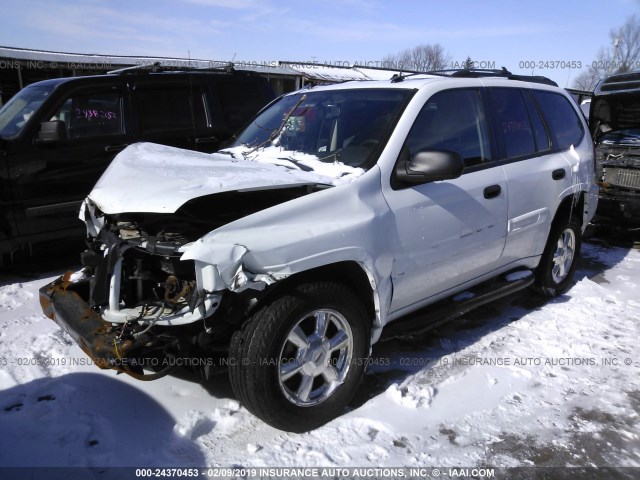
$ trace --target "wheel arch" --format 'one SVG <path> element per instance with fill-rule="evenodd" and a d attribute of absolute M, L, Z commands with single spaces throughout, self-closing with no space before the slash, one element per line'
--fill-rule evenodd
<path fill-rule="evenodd" d="M 380 308 L 379 294 L 374 276 L 364 264 L 351 260 L 347 260 L 316 267 L 293 274 L 269 287 L 259 301 L 257 307 L 271 301 L 283 293 L 292 289 L 294 285 L 323 281 L 327 281 L 342 284 L 351 290 L 361 302 L 372 322 L 372 336 L 375 331 L 381 329 Z"/>
<path fill-rule="evenodd" d="M 580 224 L 583 231 L 586 226 L 584 214 L 585 198 L 585 194 L 582 190 L 573 194 L 566 195 L 560 202 L 554 216 L 550 226 L 550 232 L 554 230 L 558 224 L 566 223 L 572 218 L 576 219 Z"/>
<path fill-rule="evenodd" d="M 549 230 L 545 248 L 535 271 L 535 280 L 533 289 L 544 296 L 549 297 L 554 297 L 563 293 L 570 287 L 576 266 L 576 262 L 579 255 L 581 242 L 581 234 L 586 226 L 583 213 L 585 200 L 583 192 L 577 192 L 563 198 L 557 209 Z M 572 229 L 575 235 L 572 241 L 572 247 L 568 249 L 568 244 L 564 244 L 563 233 L 567 229 Z M 554 269 L 559 267 L 563 265 L 557 274 L 561 278 L 555 278 Z M 567 269 L 567 258 L 571 259 Z M 557 252 L 561 253 L 555 261 Z M 568 258 L 566 252 L 572 252 Z"/>

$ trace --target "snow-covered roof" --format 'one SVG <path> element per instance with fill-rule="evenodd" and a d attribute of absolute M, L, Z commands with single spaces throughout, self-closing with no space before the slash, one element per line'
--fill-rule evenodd
<path fill-rule="evenodd" d="M 280 64 L 288 67 L 297 72 L 305 78 L 311 80 L 330 82 L 340 82 L 356 80 L 370 80 L 367 76 L 357 70 L 347 67 L 342 67 L 330 66 L 319 64 L 308 63 L 280 62 Z"/>
<path fill-rule="evenodd" d="M 395 75 L 401 72 L 394 70 L 388 70 L 368 68 L 354 66 L 353 68 L 364 75 L 368 78 L 372 80 L 387 80 L 391 79 Z"/>
<path fill-rule="evenodd" d="M 139 65 L 152 65 L 157 62 L 164 66 L 180 68 L 223 68 L 228 65 L 228 61 L 183 58 L 92 54 L 60 52 L 37 50 L 0 46 L 0 58 L 7 58 L 30 62 L 46 62 L 50 67 L 75 68 L 82 69 L 84 64 L 89 68 L 98 68 L 106 70 L 111 70 L 123 67 Z M 331 83 L 359 80 L 388 80 L 400 71 L 394 70 L 387 70 L 354 66 L 336 66 L 304 62 L 282 61 L 262 64 L 257 62 L 245 63 L 241 62 L 234 64 L 235 70 L 250 71 L 265 75 L 279 75 L 303 77 L 308 80 Z"/>
<path fill-rule="evenodd" d="M 203 68 L 222 67 L 224 62 L 196 59 L 168 57 L 124 56 L 112 55 L 72 53 L 25 49 L 10 47 L 0 47 L 0 58 L 14 58 L 19 60 L 32 61 L 40 61 L 56 63 L 102 65 L 108 68 L 113 65 L 151 65 L 156 62 L 166 65 L 181 67 Z"/>
<path fill-rule="evenodd" d="M 250 71 L 265 75 L 279 75 L 296 76 L 300 76 L 300 73 L 293 69 L 285 65 L 277 66 L 272 65 L 250 64 L 234 64 L 234 69 L 239 70 Z"/>

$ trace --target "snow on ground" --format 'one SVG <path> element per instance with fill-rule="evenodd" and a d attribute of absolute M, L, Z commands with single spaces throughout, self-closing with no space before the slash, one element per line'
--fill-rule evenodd
<path fill-rule="evenodd" d="M 433 332 L 379 344 L 374 349 L 371 368 L 350 411 L 322 428 L 302 435 L 280 432 L 258 421 L 237 403 L 223 374 L 204 387 L 185 372 L 149 383 L 95 368 L 68 336 L 40 313 L 37 290 L 54 278 L 53 274 L 34 280 L 4 275 L 0 281 L 0 466 L 279 466 L 566 466 L 640 466 L 640 296 L 640 250 L 586 242 L 576 284 L 566 295 L 548 302 L 526 293 L 485 306 Z"/>

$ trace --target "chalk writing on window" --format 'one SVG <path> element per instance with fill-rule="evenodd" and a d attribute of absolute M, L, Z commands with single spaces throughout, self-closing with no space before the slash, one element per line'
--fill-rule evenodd
<path fill-rule="evenodd" d="M 118 118 L 116 112 L 103 110 L 93 109 L 75 109 L 77 117 L 83 119 L 89 120 L 95 118 L 95 119 L 114 120 Z"/>

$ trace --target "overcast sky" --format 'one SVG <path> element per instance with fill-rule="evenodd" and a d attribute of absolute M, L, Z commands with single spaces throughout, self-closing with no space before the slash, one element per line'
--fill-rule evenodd
<path fill-rule="evenodd" d="M 150 1 L 120 0 L 0 0 L 2 24 L 0 32 L 0 45 L 5 46 L 68 52 L 122 55 L 160 56 L 248 62 L 270 62 L 281 60 L 375 64 L 385 55 L 424 43 L 440 43 L 451 56 L 453 68 L 469 57 L 487 66 L 506 67 L 515 73 L 532 73 L 530 64 L 539 66 L 534 73 L 548 76 L 568 87 L 580 70 L 571 68 L 545 68 L 545 62 L 561 61 L 584 67 L 593 61 L 599 49 L 609 43 L 608 31 L 612 28 L 622 25 L 628 16 L 640 12 L 640 0 L 522 1 L 491 0 L 487 1 L 349 0 L 294 1 L 290 0 L 158 0 Z"/>

